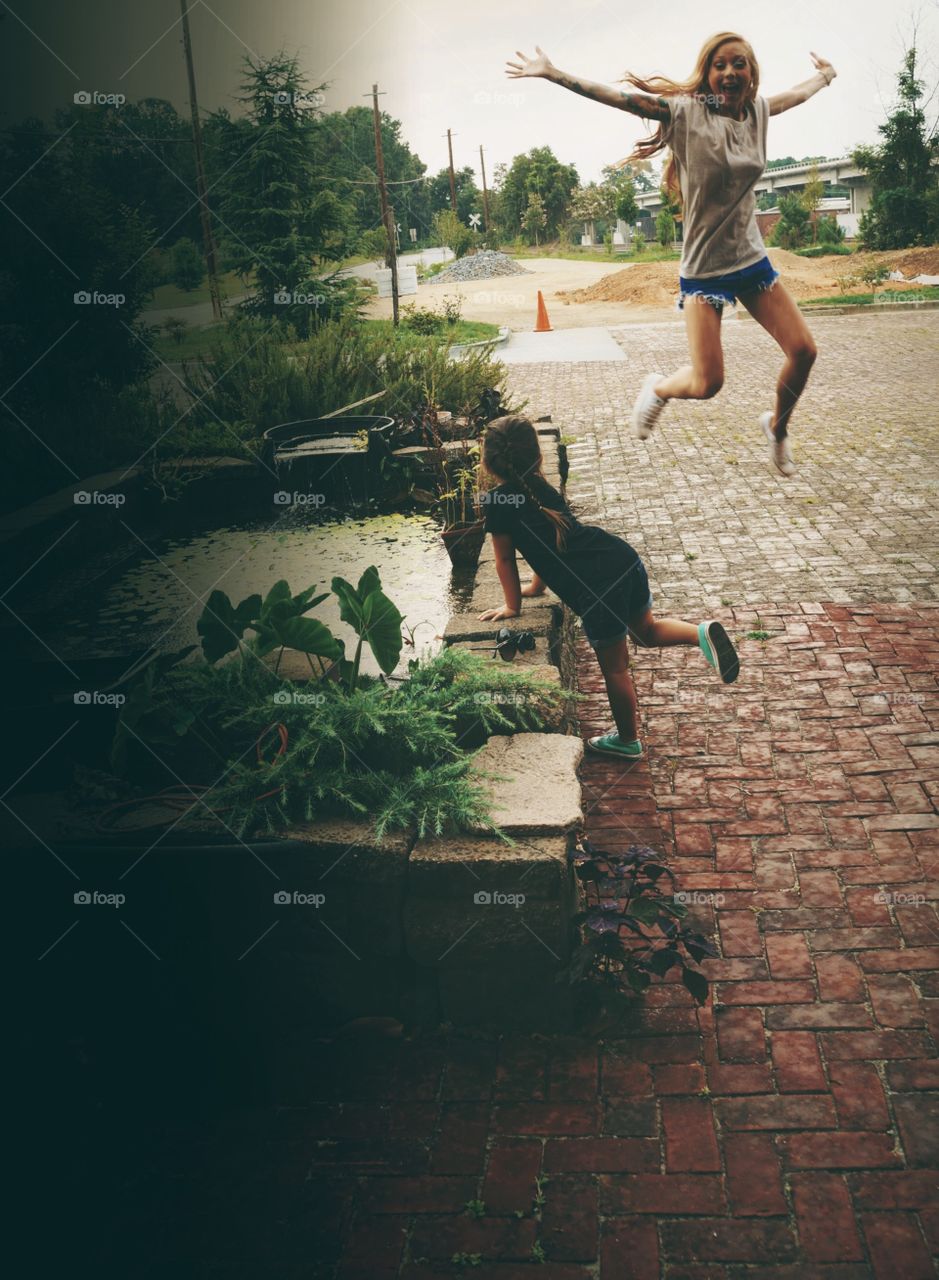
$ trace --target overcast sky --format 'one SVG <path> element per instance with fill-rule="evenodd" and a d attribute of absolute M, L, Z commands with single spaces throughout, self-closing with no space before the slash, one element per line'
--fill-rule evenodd
<path fill-rule="evenodd" d="M 509 80 L 503 72 L 506 59 L 540 44 L 559 68 L 610 83 L 626 71 L 687 78 L 702 42 L 717 30 L 735 30 L 751 41 L 761 66 L 761 90 L 769 96 L 813 75 L 809 49 L 833 62 L 839 77 L 807 103 L 769 121 L 769 155 L 843 154 L 858 143 L 878 141 L 876 129 L 894 100 L 896 72 L 917 15 L 926 83 L 935 85 L 939 0 L 907 0 L 897 9 L 885 0 L 788 0 L 776 4 L 732 2 L 705 7 L 693 0 L 627 5 L 615 0 L 262 0 L 193 0 L 191 20 L 200 102 L 204 111 L 234 104 L 242 56 L 296 51 L 312 86 L 327 81 L 327 110 L 365 103 L 373 81 L 383 90 L 382 107 L 403 123 L 403 136 L 433 173 L 447 164 L 445 129 L 453 129 L 455 164 L 478 166 L 478 145 L 486 148 L 487 171 L 534 146 L 548 144 L 562 161 L 575 164 L 583 181 L 599 178 L 603 165 L 626 156 L 644 128 L 634 117 L 578 97 L 540 79 Z M 4 62 L 3 123 L 30 113 L 46 117 L 78 89 L 169 98 L 181 112 L 187 105 L 177 0 L 93 0 L 89 3 L 61 0 L 0 0 L 0 48 Z"/>

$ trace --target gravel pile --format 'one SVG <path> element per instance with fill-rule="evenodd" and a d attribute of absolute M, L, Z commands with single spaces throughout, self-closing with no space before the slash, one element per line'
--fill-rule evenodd
<path fill-rule="evenodd" d="M 427 283 L 471 281 L 496 277 L 531 273 L 505 254 L 491 250 L 483 250 L 474 255 L 461 258 L 428 279 Z"/>

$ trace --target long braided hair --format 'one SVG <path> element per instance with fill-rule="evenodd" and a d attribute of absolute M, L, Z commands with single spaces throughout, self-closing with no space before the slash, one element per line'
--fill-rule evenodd
<path fill-rule="evenodd" d="M 486 471 L 496 479 L 519 491 L 551 522 L 555 529 L 557 550 L 564 550 L 570 521 L 563 512 L 544 504 L 551 491 L 542 469 L 543 460 L 537 434 L 530 420 L 518 415 L 506 415 L 489 422 L 483 441 L 482 464 Z"/>

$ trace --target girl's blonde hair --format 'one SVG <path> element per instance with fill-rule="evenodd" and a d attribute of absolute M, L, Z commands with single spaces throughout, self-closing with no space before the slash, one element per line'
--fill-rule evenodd
<path fill-rule="evenodd" d="M 751 69 L 751 78 L 744 101 L 745 105 L 754 104 L 759 88 L 759 67 L 752 47 L 746 39 L 737 33 L 725 31 L 710 37 L 701 48 L 693 72 L 687 80 L 679 82 L 663 76 L 655 76 L 646 80 L 627 72 L 620 82 L 628 83 L 653 96 L 710 95 L 709 74 L 712 58 L 722 44 L 732 41 L 743 44 Z M 667 146 L 662 137 L 665 127 L 661 123 L 649 137 L 640 140 L 628 160 L 647 159 Z M 663 176 L 663 186 L 672 198 L 681 206 L 681 195 L 674 155 L 670 152 Z"/>
<path fill-rule="evenodd" d="M 557 550 L 563 550 L 566 545 L 566 535 L 571 523 L 564 513 L 545 504 L 543 500 L 549 496 L 550 487 L 542 472 L 543 460 L 537 433 L 530 420 L 520 415 L 506 415 L 489 422 L 484 436 L 481 461 L 484 470 L 500 482 L 506 482 L 525 495 L 526 499 L 533 503 L 555 527 Z"/>

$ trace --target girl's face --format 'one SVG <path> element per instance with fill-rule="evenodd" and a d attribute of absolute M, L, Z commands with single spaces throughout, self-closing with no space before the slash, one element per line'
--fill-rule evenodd
<path fill-rule="evenodd" d="M 712 56 L 708 79 L 710 92 L 718 102 L 718 110 L 725 114 L 739 116 L 752 78 L 751 64 L 743 44 L 738 41 L 729 41 L 719 46 Z"/>

